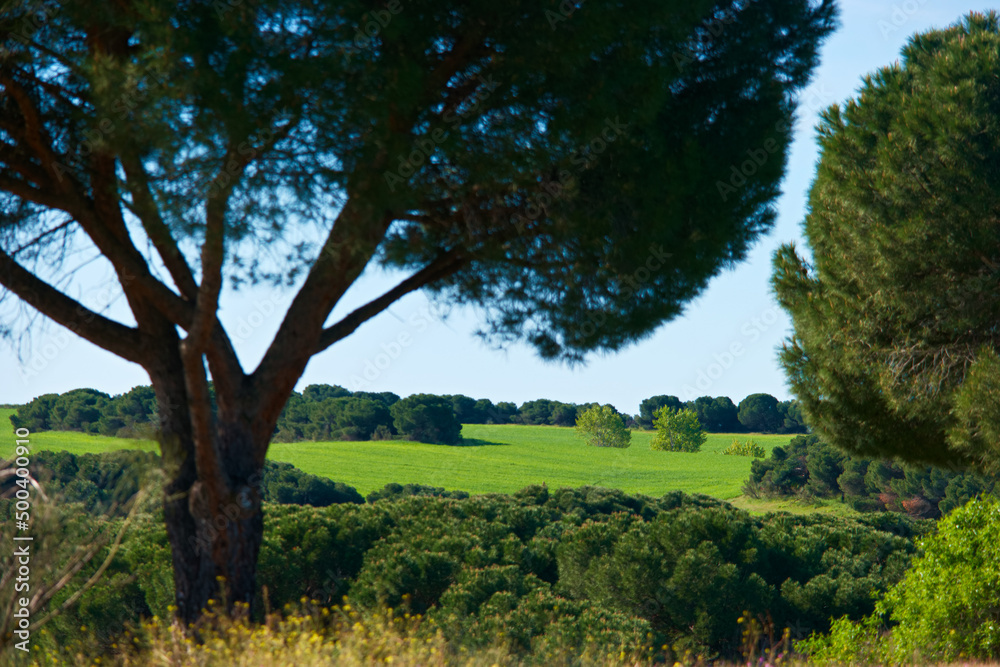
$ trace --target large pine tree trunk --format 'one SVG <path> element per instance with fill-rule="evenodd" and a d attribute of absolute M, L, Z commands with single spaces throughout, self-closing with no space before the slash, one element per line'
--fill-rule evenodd
<path fill-rule="evenodd" d="M 238 602 L 253 605 L 257 562 L 263 535 L 263 520 L 259 489 L 261 474 L 253 466 L 250 453 L 253 449 L 248 441 L 244 450 L 246 458 L 240 462 L 230 459 L 229 484 L 213 489 L 209 480 L 199 480 L 190 459 L 166 466 L 169 478 L 165 490 L 164 504 L 166 525 L 172 553 L 178 618 L 185 623 L 195 622 L 210 600 L 225 601 L 230 612 Z"/>
<path fill-rule="evenodd" d="M 231 612 L 237 603 L 253 604 L 257 563 L 263 535 L 263 520 L 260 497 L 262 466 L 254 459 L 254 436 L 246 425 L 220 420 L 215 426 L 216 445 L 224 473 L 221 478 L 200 479 L 196 463 L 196 443 L 192 432 L 189 403 L 182 371 L 176 365 L 168 372 L 151 375 L 160 408 L 160 441 L 163 467 L 167 477 L 164 500 L 165 521 L 172 554 L 178 620 L 186 624 L 195 622 L 211 600 L 224 601 Z"/>

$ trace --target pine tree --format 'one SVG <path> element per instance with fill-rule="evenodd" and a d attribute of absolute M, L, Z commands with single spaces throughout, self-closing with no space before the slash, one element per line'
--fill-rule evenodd
<path fill-rule="evenodd" d="M 809 424 L 823 439 L 854 455 L 898 458 L 935 464 L 998 467 L 1000 374 L 996 353 L 1000 338 L 1000 91 L 1000 19 L 995 12 L 969 15 L 956 25 L 914 36 L 903 50 L 900 62 L 866 77 L 858 95 L 843 105 L 834 105 L 823 114 L 820 129 L 822 156 L 810 194 L 805 233 L 813 259 L 811 264 L 789 244 L 775 256 L 773 284 L 779 300 L 792 316 L 795 331 L 780 357 Z"/>
<path fill-rule="evenodd" d="M 192 623 L 225 578 L 227 604 L 252 603 L 263 524 L 259 479 L 278 418 L 309 361 L 408 294 L 425 289 L 452 303 L 473 305 L 486 316 L 482 332 L 498 343 L 524 338 L 544 357 L 579 361 L 592 351 L 620 349 L 673 318 L 724 267 L 742 258 L 755 238 L 771 227 L 790 137 L 795 98 L 816 64 L 818 43 L 834 28 L 834 0 L 690 0 L 622 0 L 615 2 L 416 0 L 408 2 L 253 0 L 208 3 L 185 0 L 66 0 L 56 3 L 5 2 L 0 19 L 0 282 L 11 298 L 148 372 L 157 398 L 166 486 L 163 506 L 173 558 L 178 617 Z M 244 369 L 233 337 L 217 316 L 223 285 L 241 287 L 261 281 L 297 288 L 280 310 L 272 301 L 259 305 L 262 316 L 280 318 L 274 338 L 256 368 Z M 80 248 L 112 268 L 132 317 L 119 321 L 72 298 L 88 288 L 64 260 Z M 400 279 L 393 288 L 331 321 L 333 311 L 364 271 L 379 267 Z"/>

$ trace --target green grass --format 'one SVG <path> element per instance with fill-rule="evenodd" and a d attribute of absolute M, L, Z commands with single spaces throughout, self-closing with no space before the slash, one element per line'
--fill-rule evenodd
<path fill-rule="evenodd" d="M 145 451 L 158 451 L 158 446 L 154 441 L 115 438 L 67 431 L 46 431 L 29 434 L 30 450 L 37 451 L 49 450 L 56 451 L 68 451 L 74 454 L 91 453 L 99 453 L 124 449 L 141 449 Z M 0 458 L 10 458 L 14 444 L 15 435 L 9 417 L 17 411 L 13 409 L 0 409 Z"/>
<path fill-rule="evenodd" d="M 545 483 L 552 487 L 597 485 L 656 496 L 672 490 L 709 494 L 723 500 L 738 497 L 750 470 L 750 458 L 721 455 L 721 451 L 731 443 L 732 435 L 712 434 L 699 454 L 650 451 L 651 432 L 633 432 L 633 445 L 627 449 L 594 448 L 586 445 L 571 428 L 509 425 L 464 425 L 463 437 L 477 444 L 458 447 L 392 441 L 386 442 L 272 443 L 270 458 L 291 463 L 306 471 L 344 481 L 365 494 L 390 482 L 415 482 L 476 493 L 517 491 L 527 485 Z M 789 442 L 790 436 L 753 436 L 768 449 Z"/>
<path fill-rule="evenodd" d="M 728 501 L 734 506 L 747 511 L 753 515 L 762 515 L 773 512 L 787 512 L 797 514 L 821 514 L 845 517 L 855 517 L 861 515 L 855 509 L 837 499 L 824 499 L 802 500 L 794 497 L 784 498 L 762 498 L 756 499 L 743 496 Z"/>
<path fill-rule="evenodd" d="M 390 483 L 417 483 L 477 493 L 512 492 L 531 484 L 547 483 L 550 487 L 597 485 L 656 496 L 672 490 L 706 494 L 725 500 L 736 498 L 749 474 L 752 458 L 722 455 L 734 436 L 723 434 L 710 434 L 700 453 L 655 452 L 648 447 L 654 433 L 635 430 L 631 448 L 621 450 L 589 447 L 570 428 L 514 425 L 464 425 L 465 446 L 446 446 L 397 441 L 272 443 L 268 458 L 291 463 L 307 472 L 350 484 L 364 494 Z M 157 451 L 152 441 L 121 439 L 70 432 L 39 432 L 31 435 L 31 450 L 65 450 L 75 454 L 130 448 Z M 14 437 L 8 420 L 12 410 L 0 410 L 0 425 L 8 435 L 0 446 L 0 457 L 9 456 Z M 754 440 L 770 451 L 774 446 L 787 443 L 793 436 L 753 435 Z"/>

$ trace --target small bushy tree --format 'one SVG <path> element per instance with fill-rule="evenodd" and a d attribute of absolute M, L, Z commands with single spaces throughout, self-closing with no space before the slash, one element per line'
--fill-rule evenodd
<path fill-rule="evenodd" d="M 698 452 L 706 440 L 706 436 L 695 412 L 689 409 L 679 410 L 664 406 L 654 413 L 654 423 L 657 433 L 651 444 L 652 450 Z"/>
<path fill-rule="evenodd" d="M 586 438 L 591 446 L 605 447 L 626 448 L 631 445 L 631 431 L 627 429 L 622 418 L 611 405 L 592 407 L 582 412 L 577 419 L 576 426 L 577 433 Z"/>

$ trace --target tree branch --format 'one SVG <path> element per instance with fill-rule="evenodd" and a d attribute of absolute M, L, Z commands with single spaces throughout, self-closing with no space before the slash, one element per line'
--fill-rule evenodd
<path fill-rule="evenodd" d="M 143 346 L 144 338 L 139 331 L 104 317 L 87 308 L 77 301 L 64 294 L 22 267 L 7 254 L 0 250 L 0 283 L 33 308 L 92 343 L 127 360 L 142 364 L 144 360 Z"/>
<path fill-rule="evenodd" d="M 425 286 L 460 270 L 468 260 L 468 256 L 457 248 L 444 253 L 422 269 L 379 297 L 356 309 L 335 324 L 323 330 L 319 343 L 313 354 L 317 354 L 351 334 L 362 324 L 383 311 L 400 298 Z"/>
<path fill-rule="evenodd" d="M 120 159 L 126 174 L 126 185 L 131 193 L 134 205 L 134 211 L 181 294 L 192 302 L 196 299 L 198 288 L 191 269 L 161 215 L 149 185 L 148 176 L 139 159 L 132 155 L 119 155 Z"/>

